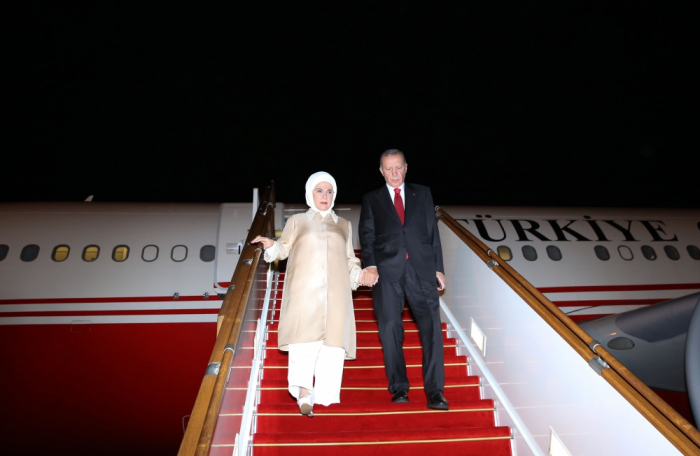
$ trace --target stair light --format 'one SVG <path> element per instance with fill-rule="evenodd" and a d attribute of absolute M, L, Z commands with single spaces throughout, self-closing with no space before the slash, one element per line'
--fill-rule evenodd
<path fill-rule="evenodd" d="M 471 322 L 470 336 L 476 345 L 485 357 L 485 351 L 486 337 L 479 327 L 476 324 L 472 317 Z"/>
<path fill-rule="evenodd" d="M 550 456 L 571 456 L 571 454 L 566 448 L 554 431 L 550 426 L 549 451 Z"/>

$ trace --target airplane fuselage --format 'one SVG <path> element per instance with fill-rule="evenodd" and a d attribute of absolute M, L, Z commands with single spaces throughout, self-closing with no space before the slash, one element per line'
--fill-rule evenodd
<path fill-rule="evenodd" d="M 0 399 L 6 419 L 0 435 L 17 454 L 33 454 L 52 447 L 58 454 L 173 454 L 177 449 L 216 335 L 216 317 L 251 220 L 252 204 L 83 203 L 22 203 L 0 204 Z M 496 208 L 457 206 L 444 208 L 573 318 L 579 320 L 631 310 L 700 291 L 700 210 L 559 208 Z M 335 211 L 352 222 L 355 248 L 360 248 L 357 233 L 359 205 L 339 205 Z M 307 206 L 277 203 L 286 218 Z M 445 264 L 447 275 L 456 266 Z"/>

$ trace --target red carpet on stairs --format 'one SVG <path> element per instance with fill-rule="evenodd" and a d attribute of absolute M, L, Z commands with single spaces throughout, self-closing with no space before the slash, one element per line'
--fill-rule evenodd
<path fill-rule="evenodd" d="M 357 360 L 345 362 L 340 403 L 327 407 L 315 405 L 313 418 L 302 416 L 295 401 L 287 391 L 287 354 L 277 349 L 277 311 L 268 323 L 268 339 L 252 440 L 254 456 L 303 454 L 308 455 L 421 455 L 431 452 L 461 455 L 511 455 L 511 433 L 509 427 L 495 426 L 494 402 L 480 398 L 479 378 L 467 375 L 467 357 L 456 355 L 456 340 L 448 338 L 444 324 L 446 395 L 449 402 L 449 411 L 427 410 L 422 377 L 422 352 L 416 326 L 408 309 L 404 314 L 405 337 L 404 349 L 411 386 L 409 403 L 397 404 L 391 402 L 384 370 L 382 352 L 372 306 L 371 291 L 364 289 L 353 293 L 357 328 Z M 235 426 L 226 429 L 226 404 L 232 401 L 232 395 L 224 399 L 210 455 L 231 455 L 231 445 L 221 446 L 224 441 L 232 443 L 238 430 Z M 244 390 L 227 389 L 226 395 L 244 394 Z"/>

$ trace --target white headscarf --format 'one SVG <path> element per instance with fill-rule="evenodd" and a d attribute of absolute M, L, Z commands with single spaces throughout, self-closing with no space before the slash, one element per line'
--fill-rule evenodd
<path fill-rule="evenodd" d="M 311 175 L 307 181 L 306 186 L 306 201 L 312 210 L 320 213 L 323 218 L 329 213 L 332 213 L 332 207 L 334 206 L 334 202 L 337 195 L 337 186 L 334 178 L 328 173 L 321 171 L 322 172 L 317 172 Z M 317 184 L 322 182 L 327 182 L 331 184 L 333 188 L 333 197 L 329 209 L 325 211 L 321 211 L 315 206 L 313 196 L 313 191 Z"/>

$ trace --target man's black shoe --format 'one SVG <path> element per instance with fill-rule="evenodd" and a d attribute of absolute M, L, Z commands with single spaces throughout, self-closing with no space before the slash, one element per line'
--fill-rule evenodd
<path fill-rule="evenodd" d="M 392 402 L 397 403 L 407 403 L 409 402 L 407 390 L 398 390 L 393 396 L 391 400 Z"/>
<path fill-rule="evenodd" d="M 448 410 L 448 403 L 442 392 L 438 390 L 432 393 L 428 397 L 427 408 L 431 409 L 444 410 Z"/>

